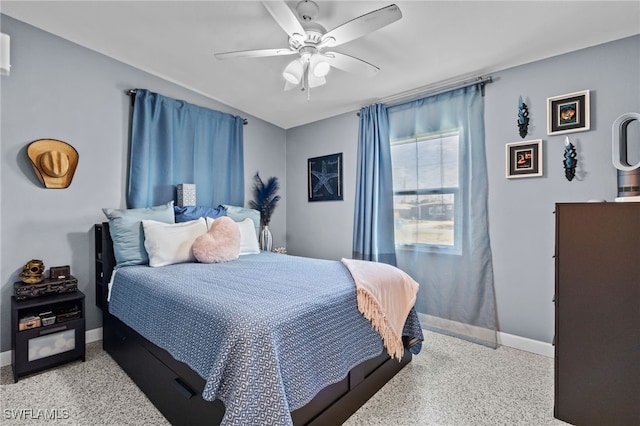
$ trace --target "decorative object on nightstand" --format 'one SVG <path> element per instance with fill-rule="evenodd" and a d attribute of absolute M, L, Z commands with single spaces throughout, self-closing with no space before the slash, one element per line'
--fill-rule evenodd
<path fill-rule="evenodd" d="M 62 280 L 66 279 L 71 276 L 70 270 L 70 266 L 68 265 L 64 265 L 66 266 L 60 266 L 50 267 L 50 279 L 55 279 Z"/>
<path fill-rule="evenodd" d="M 269 225 L 272 213 L 281 197 L 276 194 L 279 189 L 279 182 L 277 177 L 270 177 L 265 184 L 260 177 L 258 172 L 254 177 L 255 184 L 253 188 L 254 200 L 249 201 L 249 207 L 259 211 L 261 216 L 261 228 L 259 236 L 260 250 L 271 251 L 273 243 L 272 239 L 272 235 L 269 229 Z"/>
<path fill-rule="evenodd" d="M 528 132 L 529 117 L 529 113 L 527 105 L 522 101 L 522 97 L 519 95 L 518 106 L 518 118 L 517 122 L 520 136 L 524 139 Z"/>
<path fill-rule="evenodd" d="M 568 181 L 572 181 L 575 176 L 575 172 L 577 164 L 577 154 L 575 148 L 573 144 L 569 142 L 569 138 L 565 136 L 565 146 L 563 164 L 565 172 L 565 176 Z"/>
<path fill-rule="evenodd" d="M 19 275 L 19 279 L 23 282 L 29 284 L 33 284 L 38 283 L 44 280 L 44 274 L 45 266 L 42 260 L 36 259 L 32 259 L 26 263 L 23 267 L 23 271 Z"/>
<path fill-rule="evenodd" d="M 75 292 L 50 295 L 20 301 L 16 296 L 12 296 L 11 304 L 12 308 L 12 365 L 15 383 L 20 377 L 77 359 L 85 360 L 85 307 L 84 302 L 85 296 L 80 290 Z"/>
<path fill-rule="evenodd" d="M 23 272 L 19 274 L 20 282 L 14 282 L 14 292 L 16 300 L 21 300 L 61 293 L 68 293 L 77 291 L 77 279 L 70 274 L 70 268 L 68 265 L 62 266 L 51 267 L 49 272 L 50 278 L 45 278 L 44 274 L 45 266 L 41 260 L 33 259 L 23 266 Z"/>
<path fill-rule="evenodd" d="M 47 278 L 40 282 L 35 284 L 27 284 L 20 282 L 14 283 L 14 292 L 17 300 L 21 300 L 63 293 L 71 293 L 77 291 L 77 279 L 70 275 L 63 279 L 55 279 Z"/>

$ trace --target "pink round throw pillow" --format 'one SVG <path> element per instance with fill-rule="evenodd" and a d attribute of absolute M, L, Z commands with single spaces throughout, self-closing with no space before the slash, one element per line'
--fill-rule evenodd
<path fill-rule="evenodd" d="M 216 263 L 229 261 L 238 259 L 240 250 L 240 230 L 238 225 L 233 219 L 224 216 L 215 219 L 208 232 L 198 237 L 193 244 L 192 249 L 194 257 L 201 263 Z"/>

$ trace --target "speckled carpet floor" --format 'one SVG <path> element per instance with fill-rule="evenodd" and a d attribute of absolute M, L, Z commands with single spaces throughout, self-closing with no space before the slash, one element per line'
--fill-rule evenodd
<path fill-rule="evenodd" d="M 421 353 L 344 424 L 349 426 L 402 425 L 474 426 L 479 425 L 567 425 L 553 417 L 553 359 L 506 347 L 494 350 L 458 339 L 425 331 L 425 342 Z M 15 385 L 10 366 L 0 368 L 0 423 L 4 425 L 168 425 L 166 421 L 119 367 L 101 348 L 101 341 L 87 345 L 86 363 L 78 361 L 20 379 Z"/>

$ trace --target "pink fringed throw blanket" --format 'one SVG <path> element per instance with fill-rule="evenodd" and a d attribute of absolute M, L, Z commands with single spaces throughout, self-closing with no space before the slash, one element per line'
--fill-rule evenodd
<path fill-rule="evenodd" d="M 402 341 L 402 331 L 408 315 L 415 303 L 419 284 L 403 271 L 389 264 L 343 258 L 342 262 L 348 269 L 356 284 L 358 309 L 372 324 L 373 328 L 380 334 L 384 345 L 391 357 L 401 360 L 404 353 L 404 349 Z"/>

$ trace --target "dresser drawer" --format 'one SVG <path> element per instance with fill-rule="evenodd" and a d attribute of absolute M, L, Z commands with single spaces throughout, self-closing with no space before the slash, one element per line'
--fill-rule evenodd
<path fill-rule="evenodd" d="M 155 346 L 151 347 L 149 342 L 145 341 L 140 335 L 110 314 L 105 314 L 104 321 L 109 321 L 109 327 L 103 327 L 107 331 L 103 340 L 104 348 L 145 394 L 150 398 L 165 417 L 174 425 L 208 425 L 220 423 L 224 414 L 224 405 L 218 400 L 211 402 L 203 400 L 201 396 L 205 381 L 199 377 L 195 378 L 186 365 L 175 360 L 165 351 Z M 187 371 L 191 374 L 181 374 Z"/>

